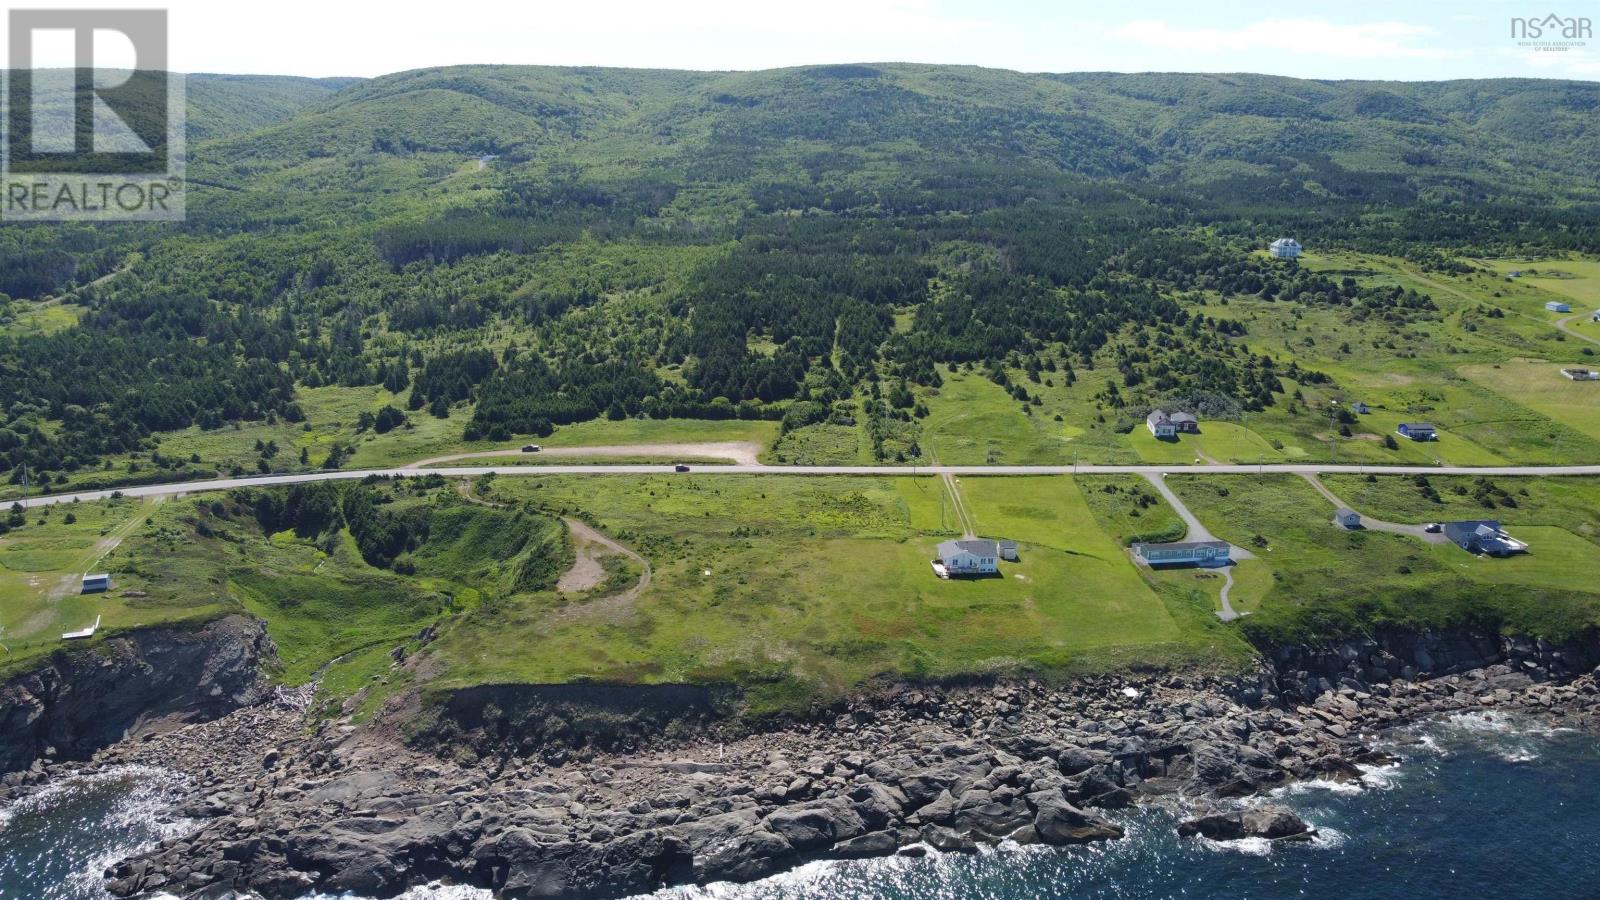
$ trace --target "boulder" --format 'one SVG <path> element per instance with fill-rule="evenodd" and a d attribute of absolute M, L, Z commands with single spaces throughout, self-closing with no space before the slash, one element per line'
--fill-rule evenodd
<path fill-rule="evenodd" d="M 1178 826 L 1178 833 L 1182 836 L 1200 835 L 1215 841 L 1228 841 L 1256 837 L 1272 840 L 1310 840 L 1316 833 L 1296 813 L 1282 806 L 1266 805 L 1247 809 L 1215 813 L 1185 821 Z"/>
<path fill-rule="evenodd" d="M 1042 842 L 1058 845 L 1086 843 L 1101 840 L 1120 838 L 1124 833 L 1122 828 L 1101 817 L 1074 807 L 1056 792 L 1044 792 L 1028 797 L 1036 811 L 1033 826 Z"/>

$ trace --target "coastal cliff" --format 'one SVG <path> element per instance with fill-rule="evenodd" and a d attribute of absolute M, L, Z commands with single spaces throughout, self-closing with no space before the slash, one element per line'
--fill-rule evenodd
<path fill-rule="evenodd" d="M 1389 761 L 1373 743 L 1384 730 L 1432 716 L 1511 709 L 1584 728 L 1600 723 L 1594 634 L 1564 644 L 1470 632 L 1398 632 L 1266 648 L 1255 671 L 1227 679 L 1170 672 L 1089 676 L 1057 684 L 1022 677 L 956 685 L 884 684 L 803 719 L 758 724 L 731 718 L 713 693 L 687 688 L 499 686 L 443 696 L 405 743 L 396 729 L 327 722 L 307 730 L 303 703 L 264 703 L 144 740 L 119 742 L 97 753 L 88 768 L 153 763 L 187 773 L 196 786 L 180 813 L 198 826 L 106 871 L 108 889 L 118 897 L 246 889 L 274 899 L 318 892 L 387 896 L 438 879 L 486 888 L 503 897 L 621 897 L 675 884 L 754 879 L 811 860 L 972 849 L 998 840 L 1058 845 L 1119 839 L 1119 809 L 1138 802 L 1171 805 L 1189 817 L 1178 833 L 1305 841 L 1314 831 L 1285 810 L 1233 803 L 1297 779 L 1360 779 L 1365 765 Z M 47 777 L 74 769 L 59 762 L 42 768 Z"/>
<path fill-rule="evenodd" d="M 134 630 L 93 645 L 64 647 L 39 666 L 0 684 L 0 774 L 24 771 L 40 759 L 85 760 L 97 750 L 161 725 L 213 719 L 262 699 L 269 690 L 263 671 L 276 662 L 276 651 L 260 620 L 244 616 L 229 616 L 192 627 L 175 626 Z"/>

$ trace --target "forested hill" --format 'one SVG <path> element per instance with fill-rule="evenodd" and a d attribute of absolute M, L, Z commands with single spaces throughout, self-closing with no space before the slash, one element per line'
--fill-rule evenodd
<path fill-rule="evenodd" d="M 914 388 L 938 385 L 938 365 L 981 364 L 1024 405 L 1030 394 L 1010 377 L 1112 365 L 1123 375 L 1088 402 L 1111 414 L 1187 384 L 1246 409 L 1275 404 L 1283 374 L 1245 343 L 1241 323 L 1207 316 L 1205 300 L 1240 292 L 1412 316 L 1425 301 L 1263 262 L 1249 254 L 1277 235 L 1449 268 L 1464 254 L 1600 252 L 1600 83 L 1525 80 L 1426 83 L 1320 82 L 1251 75 L 1028 74 L 963 67 L 896 64 L 824 66 L 746 73 L 477 66 L 419 70 L 364 81 L 191 76 L 189 221 L 181 225 L 0 227 L 0 419 L 0 477 L 18 478 L 21 465 L 58 478 L 156 447 L 164 430 L 303 418 L 305 391 L 326 386 L 381 386 L 395 397 L 385 431 L 421 415 L 452 419 L 458 436 L 502 438 L 601 416 L 737 416 L 866 423 L 874 453 L 915 458 L 920 450 L 892 424 L 915 415 Z M 34 302 L 65 295 L 72 303 L 36 310 Z M 339 448 L 300 465 L 342 462 Z"/>
<path fill-rule="evenodd" d="M 952 167 L 1030 167 L 1047 171 L 1196 188 L 1215 200 L 1246 190 L 1285 202 L 1453 202 L 1497 198 L 1596 199 L 1600 149 L 1600 83 L 1508 79 L 1433 83 L 1323 82 L 1254 75 L 1112 74 L 1037 75 L 977 68 L 896 64 L 833 66 L 740 73 L 514 67 L 460 67 L 399 73 L 358 84 L 272 128 L 207 148 L 197 160 L 255 176 L 266 169 L 286 170 L 320 186 L 327 157 L 366 161 L 434 152 L 497 154 L 510 162 L 573 163 L 596 175 L 629 175 L 738 186 L 745 196 L 761 184 L 843 191 Z"/>

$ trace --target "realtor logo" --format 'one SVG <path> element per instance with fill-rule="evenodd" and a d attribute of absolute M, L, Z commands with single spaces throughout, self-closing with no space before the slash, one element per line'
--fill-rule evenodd
<path fill-rule="evenodd" d="M 1593 38 L 1593 23 L 1589 17 L 1564 17 L 1552 13 L 1543 17 L 1515 17 L 1510 20 L 1512 40 L 1517 41 L 1517 46 L 1545 52 L 1563 52 L 1586 46 L 1586 39 Z"/>
<path fill-rule="evenodd" d="M 22 9 L 9 11 L 9 61 L 4 92 L 3 139 L 0 150 L 0 219 L 23 221 L 80 221 L 179 220 L 184 215 L 184 78 L 168 72 L 167 11 L 155 9 L 78 10 Z M 117 41 L 132 49 L 133 59 L 119 58 L 120 68 L 109 65 Z"/>

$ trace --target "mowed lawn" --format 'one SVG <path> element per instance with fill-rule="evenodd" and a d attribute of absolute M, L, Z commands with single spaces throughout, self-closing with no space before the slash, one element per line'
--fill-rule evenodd
<path fill-rule="evenodd" d="M 938 481 L 930 478 L 690 477 L 506 480 L 495 485 L 500 497 L 586 513 L 603 529 L 649 556 L 655 570 L 651 586 L 637 601 L 575 605 L 549 593 L 485 606 L 451 629 L 431 650 L 443 665 L 443 684 L 567 681 L 580 678 L 629 682 L 715 681 L 812 695 L 833 693 L 878 675 L 940 676 L 1018 669 L 1068 671 L 1159 661 L 1227 665 L 1243 659 L 1237 640 L 1175 618 L 1112 538 L 1099 528 L 1073 481 L 1066 478 L 967 478 L 959 489 L 984 536 L 1016 538 L 1022 546 L 1020 562 L 1003 564 L 997 578 L 940 580 L 929 566 L 938 543 L 955 528 L 948 505 L 941 526 Z"/>
<path fill-rule="evenodd" d="M 1465 376 L 1507 398 L 1530 408 L 1594 439 L 1600 440 L 1600 381 L 1572 381 L 1561 374 L 1561 368 L 1600 368 L 1600 362 L 1571 364 L 1552 363 L 1527 360 L 1513 360 L 1495 365 L 1478 365 L 1462 367 L 1460 371 Z"/>
<path fill-rule="evenodd" d="M 1197 461 L 1205 462 L 1207 458 L 1222 463 L 1285 462 L 1285 454 L 1272 446 L 1268 441 L 1245 426 L 1229 422 L 1207 421 L 1201 423 L 1199 434 L 1180 434 L 1176 440 L 1159 440 L 1145 426 L 1136 427 L 1128 436 L 1129 442 L 1144 461 L 1152 463 L 1193 464 Z"/>

